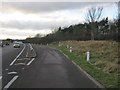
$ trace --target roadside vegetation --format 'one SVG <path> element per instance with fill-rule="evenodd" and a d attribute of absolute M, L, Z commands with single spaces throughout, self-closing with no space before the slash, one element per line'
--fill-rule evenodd
<path fill-rule="evenodd" d="M 119 53 L 118 48 L 120 33 L 119 34 L 120 26 L 120 14 L 119 12 L 116 19 L 115 17 L 112 21 L 107 17 L 102 18 L 101 15 L 104 8 L 100 7 L 96 7 L 95 9 L 94 7 L 87 10 L 89 11 L 86 13 L 87 17 L 85 19 L 87 20 L 83 23 L 79 23 L 77 24 L 64 27 L 61 27 L 61 26 L 57 28 L 51 33 L 43 37 L 39 34 L 32 38 L 30 37 L 28 38 L 24 41 L 25 43 L 42 44 L 53 46 L 60 48 L 63 52 L 64 54 L 68 55 L 69 58 L 75 62 L 87 72 L 92 76 L 95 78 L 106 87 L 109 88 L 118 88 L 119 85 L 118 84 L 119 68 L 120 61 L 118 61 L 119 59 Z M 88 64 L 86 60 L 86 53 L 89 49 L 90 53 L 90 60 L 91 64 Z M 69 51 L 70 50 L 66 48 L 67 46 L 67 45 L 71 46 L 73 51 L 71 54 Z"/>
<path fill-rule="evenodd" d="M 120 62 L 118 60 L 119 56 L 118 58 L 118 42 L 112 41 L 64 41 L 57 43 L 55 42 L 49 45 L 52 46 L 53 46 L 61 49 L 63 53 L 67 55 L 70 59 L 71 60 L 72 60 L 81 67 L 88 73 L 102 84 L 106 87 L 109 88 L 118 88 L 118 79 L 119 79 L 118 77 L 120 72 L 119 71 L 120 67 L 119 64 Z M 89 50 L 91 54 L 90 56 L 90 60 L 91 64 L 88 64 L 86 58 L 86 52 Z M 69 48 L 67 48 L 67 45 L 71 46 L 73 51 L 72 53 L 69 52 Z"/>
<path fill-rule="evenodd" d="M 118 17 L 111 21 L 110 18 L 106 17 L 102 18 L 101 16 L 103 9 L 104 8 L 98 7 L 90 8 L 86 14 L 87 17 L 84 19 L 87 20 L 83 23 L 79 23 L 74 25 L 70 25 L 65 27 L 59 27 L 53 30 L 53 32 L 43 37 L 42 38 L 40 34 L 38 34 L 34 37 L 33 38 L 29 37 L 24 41 L 28 43 L 45 44 L 59 41 L 63 41 L 74 40 L 80 41 L 97 40 L 108 40 L 119 41 L 118 37 L 120 36 L 119 29 L 120 31 L 120 19 L 119 14 L 117 15 Z"/>

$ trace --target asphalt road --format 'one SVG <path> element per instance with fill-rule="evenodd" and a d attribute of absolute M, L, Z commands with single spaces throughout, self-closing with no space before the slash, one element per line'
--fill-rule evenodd
<path fill-rule="evenodd" d="M 21 48 L 17 49 L 15 49 L 11 46 L 8 47 L 3 49 L 3 88 L 42 88 L 97 88 L 98 86 L 90 79 L 77 67 L 61 53 L 58 49 L 47 46 L 40 46 L 34 45 L 33 47 L 36 52 L 37 56 L 36 58 L 31 58 L 29 61 L 32 63 L 28 65 L 27 64 L 23 65 L 15 65 L 18 64 L 22 59 L 22 62 L 27 61 L 25 58 L 27 51 L 27 45 L 23 45 L 25 46 L 21 46 Z M 19 57 L 20 60 L 16 60 L 16 62 L 12 65 L 10 67 L 10 64 L 14 59 L 21 51 L 22 49 L 23 51 Z M 11 71 L 14 71 L 18 73 L 9 75 L 7 74 Z"/>
<path fill-rule="evenodd" d="M 22 50 L 24 46 L 22 44 L 20 48 L 13 48 L 13 44 L 11 44 L 11 45 L 3 47 L 2 50 L 2 87 L 8 83 L 14 76 L 13 75 L 9 75 L 6 73 L 10 72 L 10 68 L 11 68 L 10 64 L 16 57 L 21 51 Z"/>

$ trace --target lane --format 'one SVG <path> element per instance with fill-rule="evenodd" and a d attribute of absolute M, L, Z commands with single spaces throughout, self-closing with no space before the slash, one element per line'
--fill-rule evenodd
<path fill-rule="evenodd" d="M 58 49 L 46 46 L 34 46 L 35 50 L 37 54 L 37 56 L 34 61 L 33 61 L 31 65 L 27 66 L 24 71 L 20 73 L 18 78 L 17 79 L 10 87 L 11 88 L 97 88 L 97 85 L 92 81 L 69 60 L 60 52 L 59 51 Z"/>
<path fill-rule="evenodd" d="M 10 64 L 16 57 L 21 51 L 22 50 L 24 46 L 22 44 L 20 48 L 14 48 L 12 43 L 10 46 L 3 47 L 2 50 L 2 63 L 3 65 L 2 66 L 3 70 L 8 68 Z"/>
<path fill-rule="evenodd" d="M 10 79 L 11 80 L 14 76 L 15 75 L 9 75 L 7 74 L 9 71 L 11 67 L 10 64 L 23 49 L 24 48 L 24 44 L 23 46 L 22 44 L 20 48 L 14 48 L 12 43 L 11 45 L 3 47 L 2 50 L 2 87 L 8 83 Z"/>

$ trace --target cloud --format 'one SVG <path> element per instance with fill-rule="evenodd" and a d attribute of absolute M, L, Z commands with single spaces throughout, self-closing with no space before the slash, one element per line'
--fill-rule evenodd
<path fill-rule="evenodd" d="M 66 10 L 73 9 L 83 8 L 87 6 L 87 7 L 92 5 L 96 5 L 97 3 L 93 2 L 95 3 L 91 2 L 3 2 L 3 9 L 5 7 L 11 9 L 18 10 L 25 13 L 34 13 L 38 12 L 36 13 L 45 12 L 43 13 L 48 12 L 57 11 L 60 10 L 58 11 L 62 10 Z M 98 3 L 100 4 L 101 4 L 103 3 Z"/>
<path fill-rule="evenodd" d="M 3 2 L 2 7 L 1 9 L 0 7 L 0 24 L 1 24 L 0 29 L 0 34 L 1 32 L 0 36 L 4 34 L 4 35 L 13 36 L 17 37 L 17 35 L 21 37 L 26 37 L 34 35 L 38 33 L 46 34 L 50 33 L 51 29 L 57 28 L 61 26 L 62 27 L 69 26 L 75 24 L 77 24 L 84 21 L 85 16 L 85 12 L 86 14 L 88 8 L 95 6 L 101 6 L 108 7 L 108 10 L 105 11 L 107 15 L 108 13 L 109 15 L 108 11 L 111 10 L 111 14 L 113 11 L 114 7 L 112 7 L 113 9 L 110 9 L 113 3 L 105 3 L 81 2 L 45 2 Z M 5 28 L 3 29 L 1 29 L 1 28 Z"/>
<path fill-rule="evenodd" d="M 31 21 L 33 22 L 27 21 L 23 21 L 25 22 L 19 21 L 14 21 L 16 20 L 7 22 L 2 22 L 1 25 L 2 27 L 7 29 L 11 28 L 16 29 L 16 28 L 21 30 L 28 29 L 37 30 L 46 29 L 57 28 L 61 26 L 63 27 L 68 26 L 73 23 L 75 24 L 75 21 L 77 22 L 77 17 L 76 20 L 67 20 L 66 18 L 66 20 L 61 18 L 61 20 L 59 19 L 60 20 L 56 20 L 46 21 L 48 22 L 44 21 Z"/>
<path fill-rule="evenodd" d="M 80 11 L 74 10 L 67 10 L 65 11 L 57 11 L 46 14 L 37 14 L 39 13 L 35 14 L 37 13 L 32 14 L 18 13 L 10 13 L 2 15 L 1 15 L 0 19 L 1 19 L 0 23 L 1 21 L 1 27 L 9 29 L 10 28 L 16 28 L 21 30 L 28 29 L 37 30 L 46 29 L 57 28 L 61 26 L 61 27 L 68 26 L 72 24 L 75 24 L 83 21 L 84 19 L 84 17 L 80 17 L 80 15 L 83 15 L 79 13 L 82 11 L 78 10 Z M 73 13 L 71 16 L 71 12 L 76 12 L 79 14 Z"/>
<path fill-rule="evenodd" d="M 30 29 L 25 29 L 21 31 L 22 30 L 16 29 L 12 29 L 0 28 L 0 39 L 11 38 L 11 39 L 15 39 L 19 38 L 20 39 L 24 39 L 30 36 L 33 37 L 37 34 L 40 33 L 38 34 L 44 35 L 45 33 L 48 34 L 52 32 L 51 30 L 36 30 L 34 31 Z"/>

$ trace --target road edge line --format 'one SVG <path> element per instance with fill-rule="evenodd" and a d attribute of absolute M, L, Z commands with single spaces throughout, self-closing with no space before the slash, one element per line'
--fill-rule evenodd
<path fill-rule="evenodd" d="M 72 63 L 80 69 L 87 77 L 91 80 L 100 88 L 106 88 L 101 84 L 94 78 L 84 70 L 72 60 Z"/>
<path fill-rule="evenodd" d="M 72 60 L 71 62 L 77 67 L 78 67 L 79 71 L 80 70 L 91 80 L 100 88 L 103 88 L 103 90 L 106 90 L 104 86 L 101 84 L 94 78 L 84 70 Z M 59 51 L 68 59 L 70 58 L 60 50 Z"/>

